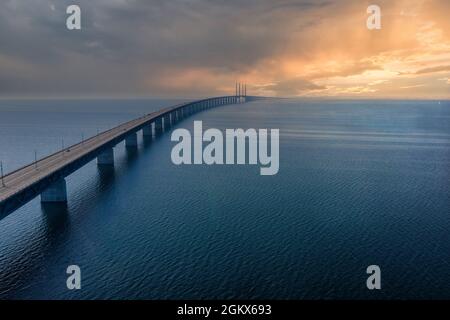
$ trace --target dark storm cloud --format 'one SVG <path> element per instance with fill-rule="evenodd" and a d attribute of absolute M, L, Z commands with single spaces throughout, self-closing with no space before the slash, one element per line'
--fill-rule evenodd
<path fill-rule="evenodd" d="M 291 29 L 297 30 L 314 22 L 301 18 L 305 13 L 328 5 L 327 1 L 233 0 L 99 0 L 63 1 L 37 0 L 32 2 L 23 0 L 7 0 L 1 3 L 0 18 L 0 95 L 139 95 L 162 94 L 204 94 L 208 90 L 215 90 L 215 86 L 192 86 L 192 90 L 171 85 L 170 78 L 179 73 L 201 71 L 207 75 L 228 75 L 229 79 L 235 79 L 241 73 L 252 69 L 262 60 L 267 59 L 281 52 L 289 40 Z M 66 6 L 77 3 L 82 9 L 82 31 L 68 31 L 65 26 Z"/>

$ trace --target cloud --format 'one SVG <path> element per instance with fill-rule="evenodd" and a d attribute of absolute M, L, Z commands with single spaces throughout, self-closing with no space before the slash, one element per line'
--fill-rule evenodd
<path fill-rule="evenodd" d="M 438 66 L 434 67 L 426 68 L 421 69 L 413 73 L 416 74 L 423 74 L 441 72 L 450 71 L 450 65 L 447 65 L 443 66 Z"/>
<path fill-rule="evenodd" d="M 264 91 L 268 91 L 277 96 L 297 96 L 302 94 L 302 93 L 320 90 L 325 90 L 326 88 L 325 86 L 317 85 L 312 82 L 305 79 L 299 78 L 293 78 L 274 83 L 263 85 L 258 86 L 255 88 Z"/>
<path fill-rule="evenodd" d="M 444 61 L 450 61 L 450 30 L 447 15 L 449 1 L 425 0 L 380 0 L 377 4 L 382 8 L 382 30 L 368 31 L 365 24 L 367 2 L 356 0 L 343 1 L 329 0 L 170 0 L 77 0 L 82 12 L 82 31 L 69 31 L 65 28 L 66 8 L 72 1 L 36 0 L 32 2 L 20 0 L 5 0 L 0 11 L 0 96 L 178 96 L 189 97 L 232 93 L 235 81 L 249 82 L 249 93 L 285 95 L 307 95 L 328 94 L 332 95 L 363 94 L 368 96 L 404 94 L 417 93 L 400 88 L 411 85 L 402 75 L 418 70 L 414 75 L 422 82 L 431 80 L 422 78 L 433 72 L 449 72 Z M 448 96 L 448 89 L 429 82 L 426 87 L 431 98 L 437 95 Z M 443 69 L 437 70 L 439 64 Z"/>
<path fill-rule="evenodd" d="M 329 65 L 329 68 L 325 70 L 313 71 L 307 76 L 312 79 L 319 79 L 337 77 L 344 77 L 356 75 L 363 73 L 367 71 L 376 70 L 382 70 L 382 66 L 378 65 L 372 61 L 361 61 L 343 61 L 337 64 Z"/>
<path fill-rule="evenodd" d="M 416 88 L 425 86 L 425 84 L 418 84 L 416 85 L 402 86 L 399 88 L 404 89 Z"/>

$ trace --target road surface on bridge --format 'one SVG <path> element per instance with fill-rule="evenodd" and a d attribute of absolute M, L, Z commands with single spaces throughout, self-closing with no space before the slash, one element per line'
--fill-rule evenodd
<path fill-rule="evenodd" d="M 28 187 L 41 180 L 58 170 L 106 144 L 121 135 L 128 132 L 132 132 L 140 126 L 152 121 L 166 113 L 176 109 L 178 106 L 174 106 L 154 112 L 133 120 L 126 122 L 83 141 L 61 150 L 33 163 L 23 167 L 8 174 L 3 177 L 4 187 L 0 182 L 0 202 L 23 190 Z"/>

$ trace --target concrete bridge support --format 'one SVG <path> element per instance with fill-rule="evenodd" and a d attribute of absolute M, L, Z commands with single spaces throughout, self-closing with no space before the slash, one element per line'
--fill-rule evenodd
<path fill-rule="evenodd" d="M 67 202 L 67 195 L 66 182 L 64 178 L 61 178 L 48 187 L 45 191 L 41 193 L 41 201 L 42 203 L 46 203 L 51 202 L 51 203 L 58 202 Z"/>
<path fill-rule="evenodd" d="M 166 114 L 168 115 L 165 115 L 163 119 L 164 119 L 164 131 L 166 131 L 170 128 L 171 124 L 170 119 L 170 114 Z"/>
<path fill-rule="evenodd" d="M 101 153 L 97 158 L 97 164 L 100 165 L 114 165 L 114 155 L 113 148 L 109 148 Z"/>
<path fill-rule="evenodd" d="M 155 136 L 161 134 L 163 131 L 163 125 L 162 118 L 159 118 L 155 120 L 154 123 Z"/>
<path fill-rule="evenodd" d="M 148 126 L 143 127 L 142 132 L 143 132 L 143 136 L 149 138 L 147 137 L 152 137 L 152 126 L 150 125 L 146 125 Z"/>
<path fill-rule="evenodd" d="M 135 133 L 131 133 L 131 134 L 127 136 L 125 140 L 125 144 L 126 148 L 136 148 L 137 146 L 137 134 Z"/>

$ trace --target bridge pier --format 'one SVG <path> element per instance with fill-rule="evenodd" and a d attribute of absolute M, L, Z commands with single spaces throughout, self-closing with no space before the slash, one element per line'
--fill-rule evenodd
<path fill-rule="evenodd" d="M 170 119 L 170 114 L 168 114 L 163 117 L 164 121 L 164 131 L 167 131 L 170 127 L 171 126 Z"/>
<path fill-rule="evenodd" d="M 152 137 L 152 127 L 150 123 L 149 125 L 145 126 L 142 130 L 144 138 L 145 137 Z"/>
<path fill-rule="evenodd" d="M 97 164 L 100 165 L 114 165 L 114 155 L 113 148 L 108 148 L 110 149 L 107 149 L 97 156 Z"/>
<path fill-rule="evenodd" d="M 45 190 L 41 193 L 41 203 L 56 202 L 67 202 L 67 195 L 66 182 L 64 178 L 61 178 L 52 184 Z"/>
<path fill-rule="evenodd" d="M 163 131 L 163 125 L 162 118 L 157 118 L 154 122 L 155 136 L 161 134 Z"/>
<path fill-rule="evenodd" d="M 135 133 L 130 133 L 125 139 L 125 144 L 126 148 L 136 148 L 137 146 L 137 134 Z"/>

